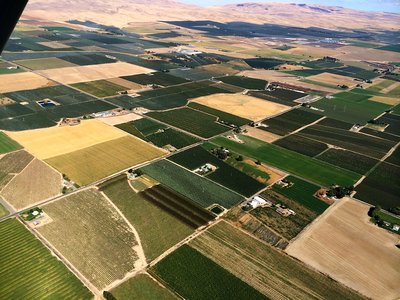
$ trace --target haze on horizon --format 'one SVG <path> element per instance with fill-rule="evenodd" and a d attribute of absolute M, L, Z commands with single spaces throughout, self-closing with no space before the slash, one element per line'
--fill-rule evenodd
<path fill-rule="evenodd" d="M 376 1 L 362 0 L 215 0 L 203 0 L 200 5 L 198 0 L 180 0 L 183 2 L 197 5 L 206 6 L 214 6 L 221 5 L 238 3 L 255 2 L 274 2 L 297 3 L 316 4 L 325 5 L 340 6 L 354 9 L 370 11 L 382 11 L 389 12 L 400 13 L 400 0 L 380 0 Z"/>

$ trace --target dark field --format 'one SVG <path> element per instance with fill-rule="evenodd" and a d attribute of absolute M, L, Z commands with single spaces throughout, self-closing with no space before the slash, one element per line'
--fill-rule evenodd
<path fill-rule="evenodd" d="M 303 97 L 307 96 L 307 94 L 294 91 L 280 88 L 275 89 L 269 91 L 249 92 L 249 95 L 273 102 L 290 106 L 295 106 L 300 104 L 294 102 L 293 101 Z"/>
<path fill-rule="evenodd" d="M 156 73 L 142 74 L 131 76 L 122 77 L 123 79 L 143 85 L 153 85 L 151 84 L 168 87 L 166 86 L 168 86 L 181 84 L 186 83 L 189 81 L 166 73 L 160 72 Z"/>
<path fill-rule="evenodd" d="M 71 63 L 82 66 L 89 65 L 103 64 L 108 63 L 112 63 L 116 62 L 116 60 L 109 58 L 104 54 L 84 54 L 80 55 L 64 56 L 60 58 Z"/>
<path fill-rule="evenodd" d="M 388 124 L 390 125 L 385 129 L 386 134 L 387 133 L 390 133 L 395 135 L 400 136 L 400 117 L 399 115 L 389 114 L 385 114 L 385 115 L 378 119 L 378 121 Z"/>
<path fill-rule="evenodd" d="M 262 69 L 270 69 L 282 64 L 286 62 L 281 60 L 270 58 L 252 58 L 250 59 L 245 59 L 245 62 L 250 66 L 253 68 Z"/>
<path fill-rule="evenodd" d="M 324 143 L 323 143 L 310 139 L 301 136 L 297 134 L 293 134 L 278 140 L 273 143 L 279 146 L 308 156 L 313 157 L 319 154 L 327 149 L 329 147 Z"/>
<path fill-rule="evenodd" d="M 245 89 L 258 90 L 263 90 L 266 88 L 267 82 L 263 80 L 250 78 L 242 76 L 228 76 L 224 77 L 220 77 L 216 79 L 219 80 L 227 84 L 228 84 L 240 87 Z"/>

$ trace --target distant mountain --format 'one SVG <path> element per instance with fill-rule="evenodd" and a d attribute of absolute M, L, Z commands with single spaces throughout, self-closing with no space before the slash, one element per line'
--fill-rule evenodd
<path fill-rule="evenodd" d="M 238 21 L 262 24 L 266 23 L 304 27 L 317 27 L 333 29 L 365 29 L 400 30 L 400 14 L 377 12 L 368 12 L 330 6 L 282 3 L 247 3 L 210 7 L 206 8 L 187 4 L 172 0 L 50 0 L 30 0 L 26 11 L 25 16 L 37 19 L 63 21 L 72 19 L 89 20 L 107 25 L 112 25 L 121 27 L 133 22 L 200 20 L 210 20 L 218 22 L 229 22 Z"/>

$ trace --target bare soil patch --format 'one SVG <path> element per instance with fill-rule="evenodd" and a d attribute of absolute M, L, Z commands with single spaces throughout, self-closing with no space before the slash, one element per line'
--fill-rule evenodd
<path fill-rule="evenodd" d="M 0 93 L 5 93 L 26 90 L 35 89 L 43 87 L 51 86 L 55 85 L 55 83 L 37 74 L 28 72 L 23 73 L 11 74 L 0 75 Z"/>
<path fill-rule="evenodd" d="M 345 85 L 349 87 L 354 87 L 357 83 L 353 78 L 345 76 L 335 74 L 327 73 L 323 73 L 321 74 L 308 77 L 306 78 L 309 80 L 334 85 Z"/>
<path fill-rule="evenodd" d="M 248 132 L 245 134 L 255 138 L 266 142 L 271 143 L 281 138 L 281 136 L 276 135 L 272 133 L 253 127 L 249 126 L 245 126 L 244 129 Z"/>

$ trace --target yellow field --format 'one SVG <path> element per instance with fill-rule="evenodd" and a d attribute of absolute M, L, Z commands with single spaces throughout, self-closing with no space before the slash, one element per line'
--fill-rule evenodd
<path fill-rule="evenodd" d="M 332 85 L 345 85 L 349 87 L 354 87 L 357 83 L 353 78 L 345 76 L 335 74 L 327 73 L 323 73 L 321 74 L 316 75 L 312 76 L 306 78 L 309 80 L 324 83 Z"/>
<path fill-rule="evenodd" d="M 153 70 L 127 63 L 121 62 L 116 63 L 102 64 L 96 65 L 82 66 L 62 68 L 42 71 L 39 73 L 44 76 L 50 78 L 55 81 L 65 84 L 70 84 L 106 79 L 114 78 L 124 76 L 134 75 L 146 73 L 153 72 Z"/>
<path fill-rule="evenodd" d="M 56 41 L 51 41 L 49 42 L 39 42 L 38 44 L 54 49 L 61 49 L 70 48 L 70 46 L 66 45 Z"/>
<path fill-rule="evenodd" d="M 41 159 L 46 159 L 68 153 L 72 152 L 104 142 L 126 136 L 129 134 L 106 124 L 98 120 L 87 120 L 76 126 L 55 127 L 35 130 L 7 133 L 15 140 L 22 145 L 31 153 Z"/>
<path fill-rule="evenodd" d="M 0 93 L 5 93 L 19 91 L 39 88 L 49 86 L 55 85 L 55 83 L 43 77 L 33 73 L 27 72 L 22 73 L 0 75 Z"/>
<path fill-rule="evenodd" d="M 114 126 L 117 125 L 133 121 L 137 120 L 142 118 L 142 117 L 138 115 L 133 113 L 131 113 L 127 114 L 118 116 L 102 118 L 98 119 L 100 121 L 106 124 Z"/>
<path fill-rule="evenodd" d="M 51 58 L 43 58 L 35 59 L 21 60 L 15 61 L 15 63 L 29 69 L 34 70 L 45 70 L 58 68 L 71 67 L 76 66 L 76 65 L 67 61 L 65 61 L 59 58 L 53 57 L 49 57 Z"/>
<path fill-rule="evenodd" d="M 377 96 L 375 96 L 371 98 L 368 100 L 372 101 L 386 104 L 395 106 L 396 105 L 400 104 L 400 100 L 399 98 L 385 97 Z"/>
<path fill-rule="evenodd" d="M 193 101 L 210 107 L 216 109 L 251 120 L 256 121 L 269 117 L 287 110 L 290 108 L 284 105 L 279 104 L 263 100 L 253 97 L 245 95 L 239 94 L 215 94 L 213 95 L 196 98 L 191 101 Z"/>
<path fill-rule="evenodd" d="M 293 256 L 325 274 L 373 299 L 400 299 L 400 274 L 399 270 L 400 264 L 400 251 L 395 246 L 398 241 L 398 236 L 376 226 L 370 223 L 368 215 L 369 206 L 349 199 L 343 199 L 311 226 L 302 233 L 286 250 L 289 255 Z"/>
<path fill-rule="evenodd" d="M 120 138 L 101 143 L 96 145 L 48 159 L 45 161 L 62 173 L 67 175 L 71 180 L 82 186 L 92 183 L 118 172 L 165 155 L 167 153 L 151 145 L 146 143 L 139 139 L 131 136 L 126 136 Z"/>
<path fill-rule="evenodd" d="M 115 84 L 122 86 L 130 90 L 139 90 L 143 89 L 143 86 L 139 84 L 126 80 L 122 78 L 113 78 L 106 81 L 108 81 Z"/>

